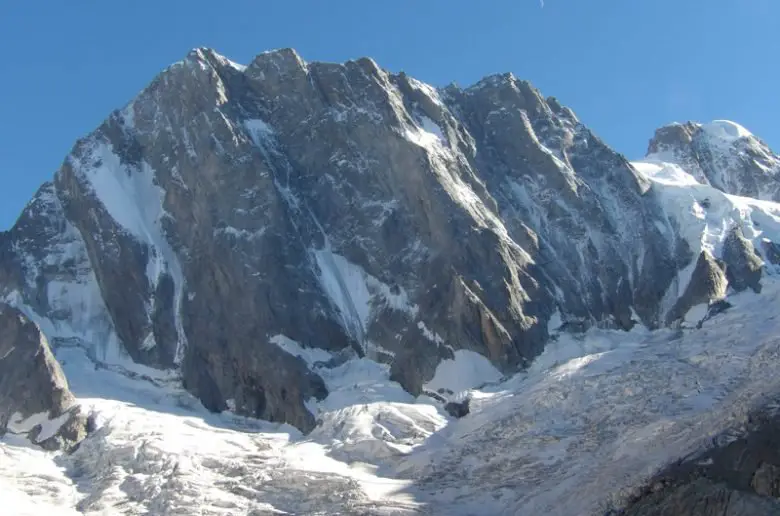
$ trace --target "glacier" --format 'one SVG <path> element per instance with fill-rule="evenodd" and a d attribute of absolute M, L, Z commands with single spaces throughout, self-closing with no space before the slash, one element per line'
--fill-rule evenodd
<path fill-rule="evenodd" d="M 705 448 L 778 387 L 776 368 L 780 354 L 780 320 L 773 309 L 780 300 L 780 281 L 772 277 L 761 294 L 745 292 L 728 297 L 733 308 L 706 321 L 701 329 L 686 328 L 649 331 L 639 326 L 630 332 L 593 329 L 582 335 L 559 334 L 528 370 L 502 381 L 486 373 L 483 386 L 469 390 L 472 414 L 460 420 L 449 417 L 435 400 L 424 395 L 416 399 L 388 379 L 387 367 L 356 356 L 323 373 L 331 394 L 316 406 L 319 426 L 306 437 L 291 426 L 244 418 L 230 413 L 210 414 L 169 375 L 150 376 L 94 363 L 80 348 L 61 348 L 57 355 L 83 408 L 95 416 L 98 428 L 72 455 L 45 452 L 10 436 L 0 442 L 0 488 L 19 514 L 359 514 L 593 514 L 617 504 L 666 463 Z"/>

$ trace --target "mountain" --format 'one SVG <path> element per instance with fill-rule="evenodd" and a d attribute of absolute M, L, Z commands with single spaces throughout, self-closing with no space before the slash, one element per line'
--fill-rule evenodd
<path fill-rule="evenodd" d="M 596 136 L 566 107 L 510 74 L 490 76 L 470 87 L 433 88 L 402 73 L 392 75 L 367 57 L 342 64 L 307 63 L 290 48 L 261 54 L 244 67 L 208 49 L 197 49 L 161 73 L 137 97 L 76 144 L 52 180 L 41 187 L 10 231 L 0 234 L 0 298 L 32 322 L 51 345 L 78 399 L 93 400 L 92 433 L 72 456 L 71 471 L 88 470 L 100 483 L 85 504 L 95 510 L 110 502 L 111 476 L 97 457 L 108 456 L 155 431 L 153 422 L 136 434 L 132 419 L 165 417 L 166 424 L 187 434 L 180 421 L 149 412 L 189 415 L 198 402 L 215 416 L 200 415 L 211 428 L 227 426 L 238 448 L 254 447 L 217 413 L 290 424 L 322 445 L 324 472 L 342 471 L 339 462 L 390 460 L 419 447 L 431 446 L 430 464 L 447 465 L 447 473 L 410 466 L 422 486 L 458 485 L 450 475 L 478 454 L 474 442 L 495 457 L 512 439 L 483 433 L 496 421 L 524 426 L 521 401 L 480 403 L 478 394 L 520 371 L 508 384 L 538 400 L 518 379 L 546 363 L 550 369 L 531 377 L 554 389 L 545 375 L 558 366 L 548 360 L 561 343 L 594 335 L 627 336 L 649 331 L 644 342 L 710 324 L 741 295 L 771 295 L 780 255 L 779 158 L 745 129 L 731 122 L 676 124 L 657 130 L 645 159 L 631 163 Z M 126 496 L 155 499 L 158 514 L 174 514 L 175 494 L 133 484 Z M 331 489 L 370 505 L 350 472 Z M 162 448 L 146 459 L 115 458 L 129 471 L 151 466 L 161 456 L 180 457 Z M 739 389 L 742 376 L 723 370 L 720 378 L 703 375 L 701 381 Z M 437 449 L 429 442 L 452 424 L 453 446 Z M 208 455 L 221 474 L 230 449 Z M 660 356 L 637 355 L 652 369 L 666 367 Z M 67 407 L 39 406 L 51 422 Z M 449 402 L 458 408 L 450 414 L 473 413 L 456 423 L 443 408 Z M 341 501 L 306 501 L 342 513 Z M 17 409 L 1 405 L 0 422 Z M 684 446 L 669 446 L 667 462 Z M 121 415 L 113 397 L 130 407 Z M 101 426 L 101 410 L 114 416 Z M 5 357 L 10 368 L 24 358 Z M 62 375 L 50 366 L 52 382 Z"/>
<path fill-rule="evenodd" d="M 179 368 L 185 386 L 213 411 L 228 409 L 310 430 L 316 422 L 304 403 L 328 395 L 323 383 L 290 348 L 356 353 L 391 365 L 393 375 L 410 393 L 419 394 L 441 360 L 460 350 L 480 353 L 507 374 L 524 366 L 543 349 L 553 313 L 563 324 L 631 327 L 633 312 L 646 326 L 657 327 L 663 317 L 661 303 L 676 268 L 686 260 L 647 181 L 578 121 L 572 112 L 510 75 L 492 76 L 465 90 L 452 86 L 438 91 L 403 74 L 389 75 L 368 58 L 344 64 L 305 63 L 292 49 L 260 54 L 246 69 L 208 50 L 198 49 L 157 77 L 135 100 L 77 143 L 50 185 L 43 186 L 6 238 L 4 295 L 50 328 L 51 339 L 66 338 L 100 356 L 128 355 L 134 362 L 158 368 Z"/>

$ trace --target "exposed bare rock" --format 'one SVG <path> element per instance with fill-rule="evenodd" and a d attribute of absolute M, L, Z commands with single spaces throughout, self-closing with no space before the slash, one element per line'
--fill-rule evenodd
<path fill-rule="evenodd" d="M 704 304 L 709 304 L 724 297 L 726 293 L 727 283 L 723 264 L 718 262 L 708 251 L 704 250 L 700 254 L 698 258 L 690 280 L 683 294 L 669 313 L 667 322 L 670 324 L 684 317 L 693 306 Z"/>
<path fill-rule="evenodd" d="M 733 516 L 766 515 L 780 514 L 780 430 L 778 417 L 759 412 L 751 416 L 738 438 L 732 439 L 705 452 L 671 465 L 650 481 L 646 489 L 625 508 L 617 513 L 624 516 L 662 515 L 689 516 L 720 514 Z"/>
<path fill-rule="evenodd" d="M 736 226 L 730 230 L 723 244 L 723 260 L 726 265 L 726 277 L 730 286 L 738 292 L 750 288 L 758 294 L 761 290 L 760 282 L 762 274 L 763 261 L 757 253 L 751 241 L 746 239 L 740 227 Z"/>
<path fill-rule="evenodd" d="M 35 324 L 15 308 L 2 304 L 0 308 L 0 435 L 8 432 L 27 437 L 34 443 L 48 449 L 71 448 L 86 436 L 86 418 L 81 412 L 68 388 L 67 382 L 58 363 L 52 354 L 47 341 Z"/>

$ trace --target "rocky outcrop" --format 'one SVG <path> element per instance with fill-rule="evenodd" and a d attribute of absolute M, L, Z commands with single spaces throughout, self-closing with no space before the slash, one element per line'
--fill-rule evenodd
<path fill-rule="evenodd" d="M 0 306 L 0 435 L 11 433 L 25 436 L 35 443 L 47 449 L 69 449 L 86 436 L 87 419 L 81 412 L 69 390 L 66 380 L 44 337 L 37 326 L 16 309 L 4 304 Z"/>
<path fill-rule="evenodd" d="M 761 257 L 757 254 L 752 242 L 745 237 L 740 227 L 736 226 L 730 230 L 725 239 L 723 245 L 722 258 L 726 265 L 726 277 L 730 286 L 738 292 L 749 288 L 758 294 L 761 290 L 760 282 L 764 263 Z"/>
<path fill-rule="evenodd" d="M 461 401 L 451 401 L 446 403 L 444 407 L 445 411 L 451 416 L 456 418 L 460 418 L 464 417 L 469 414 L 470 410 L 470 400 L 471 399 L 467 398 Z"/>
<path fill-rule="evenodd" d="M 780 420 L 777 416 L 759 412 L 749 419 L 740 437 L 726 440 L 726 444 L 714 447 L 703 453 L 671 465 L 655 477 L 641 494 L 631 501 L 627 507 L 617 513 L 624 516 L 660 515 L 691 516 L 718 514 L 737 516 L 780 514 Z"/>
<path fill-rule="evenodd" d="M 652 494 L 638 502 L 627 511 L 616 513 L 622 516 L 709 516 L 715 514 L 726 516 L 744 516 L 763 515 L 770 516 L 780 514 L 780 503 L 776 500 L 759 496 L 752 493 L 730 488 L 726 484 L 717 483 L 704 479 L 697 479 L 692 482 L 657 493 Z"/>
<path fill-rule="evenodd" d="M 683 294 L 678 300 L 668 315 L 667 324 L 671 324 L 685 316 L 692 307 L 703 304 L 708 305 L 714 301 L 721 299 L 726 295 L 727 282 L 723 264 L 718 262 L 709 251 L 705 250 L 700 253 L 690 280 Z"/>
<path fill-rule="evenodd" d="M 682 124 L 676 123 L 658 128 L 649 143 L 646 156 L 678 164 L 698 181 L 703 184 L 709 184 L 709 179 L 703 169 L 697 149 L 698 145 L 694 143 L 702 132 L 701 125 L 693 122 L 687 122 Z"/>

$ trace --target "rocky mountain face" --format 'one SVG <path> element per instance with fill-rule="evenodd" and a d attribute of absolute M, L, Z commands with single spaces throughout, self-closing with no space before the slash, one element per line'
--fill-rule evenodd
<path fill-rule="evenodd" d="M 523 367 L 543 350 L 551 330 L 581 331 L 593 325 L 628 329 L 638 322 L 652 329 L 681 319 L 692 306 L 721 297 L 729 284 L 757 288 L 764 260 L 751 239 L 737 232 L 722 250 L 695 249 L 647 176 L 595 136 L 570 110 L 510 74 L 491 76 L 470 87 L 433 88 L 402 73 L 392 75 L 367 58 L 341 64 L 307 63 L 290 49 L 263 53 L 245 68 L 207 49 L 198 49 L 164 71 L 124 109 L 115 112 L 91 134 L 78 141 L 51 183 L 42 186 L 12 229 L 0 236 L 0 295 L 34 321 L 55 346 L 84 346 L 96 361 L 180 370 L 183 385 L 213 411 L 230 410 L 311 430 L 316 422 L 306 403 L 329 394 L 322 379 L 300 357 L 314 349 L 329 351 L 332 364 L 356 354 L 389 365 L 393 379 L 414 395 L 423 392 L 440 362 L 462 349 L 481 353 L 506 374 Z M 778 158 L 753 136 L 731 138 L 729 147 L 713 145 L 709 127 L 687 124 L 660 129 L 649 150 L 691 168 L 701 180 L 725 192 L 777 200 Z"/>

